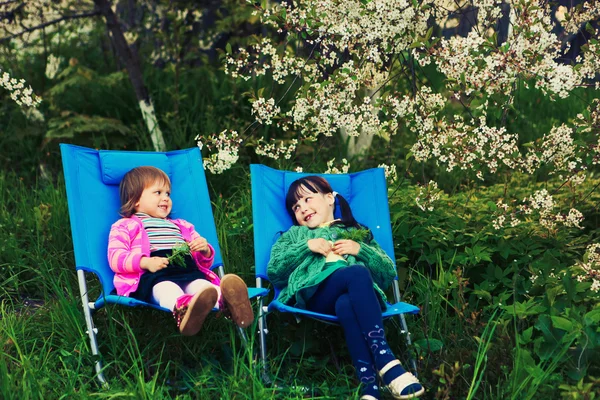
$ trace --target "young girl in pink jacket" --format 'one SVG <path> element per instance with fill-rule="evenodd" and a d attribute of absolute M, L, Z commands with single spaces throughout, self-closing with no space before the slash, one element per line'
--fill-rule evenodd
<path fill-rule="evenodd" d="M 253 322 L 254 316 L 248 297 L 247 287 L 241 278 L 233 274 L 225 275 L 222 280 L 210 270 L 214 257 L 214 248 L 194 230 L 194 226 L 185 220 L 168 218 L 172 208 L 172 201 L 170 197 L 171 184 L 167 175 L 158 168 L 146 166 L 132 169 L 124 177 L 120 185 L 121 213 L 124 217 L 113 224 L 109 235 L 108 256 L 110 267 L 115 272 L 114 285 L 118 295 L 128 296 L 172 310 L 180 332 L 187 337 L 198 333 L 208 313 L 215 307 L 225 310 L 239 327 L 246 327 Z M 186 243 L 190 251 L 175 259 L 169 260 L 174 248 L 183 248 Z"/>

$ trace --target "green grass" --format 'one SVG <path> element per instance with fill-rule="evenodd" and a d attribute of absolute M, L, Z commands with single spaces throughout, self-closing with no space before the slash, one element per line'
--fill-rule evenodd
<path fill-rule="evenodd" d="M 30 187 L 12 173 L 1 173 L 0 178 L 0 247 L 0 396 L 4 399 L 92 398 L 179 399 L 221 398 L 226 399 L 357 399 L 357 385 L 340 328 L 305 320 L 299 324 L 289 315 L 270 315 L 268 319 L 269 337 L 269 368 L 276 384 L 272 386 L 263 384 L 257 357 L 257 326 L 249 329 L 250 345 L 244 348 L 231 323 L 223 318 L 210 317 L 199 336 L 188 338 L 177 335 L 171 315 L 157 311 L 110 306 L 94 314 L 105 372 L 110 388 L 101 388 L 95 379 L 76 278 L 64 186 L 60 178 L 56 183 L 40 182 Z M 434 272 L 421 268 L 410 269 L 405 300 L 422 306 L 422 316 L 407 318 L 412 336 L 418 343 L 416 350 L 406 348 L 398 320 L 387 322 L 389 340 L 405 363 L 413 351 L 419 362 L 420 378 L 428 390 L 427 398 L 468 398 L 473 399 L 536 398 L 534 393 L 557 393 L 558 383 L 568 382 L 565 376 L 557 373 L 567 360 L 566 353 L 573 345 L 572 340 L 559 347 L 544 361 L 533 359 L 530 348 L 518 341 L 521 321 L 516 321 L 512 333 L 509 325 L 502 325 L 495 314 L 476 314 L 482 307 L 468 305 L 468 296 L 460 300 L 460 291 L 449 283 L 457 277 L 455 261 L 446 262 L 438 255 Z M 214 213 L 226 267 L 240 274 L 250 285 L 254 285 L 251 211 L 247 171 L 239 169 L 237 184 L 227 187 L 227 196 L 213 194 Z M 89 279 L 91 297 L 98 295 L 98 283 Z M 212 191 L 220 184 L 210 178 Z M 431 348 L 437 342 L 442 343 L 442 349 Z"/>

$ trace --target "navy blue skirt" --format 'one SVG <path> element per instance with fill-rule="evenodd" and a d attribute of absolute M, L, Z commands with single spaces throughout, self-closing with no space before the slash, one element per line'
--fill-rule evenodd
<path fill-rule="evenodd" d="M 140 279 L 139 285 L 136 291 L 131 293 L 130 297 L 138 299 L 147 302 L 152 302 L 152 289 L 154 285 L 164 281 L 168 281 L 180 284 L 185 284 L 198 279 L 206 279 L 206 275 L 198 270 L 197 265 L 192 257 L 189 255 L 185 257 L 185 267 L 178 265 L 170 264 L 165 268 L 153 273 L 149 271 L 145 271 L 142 275 Z M 173 250 L 160 250 L 151 253 L 150 257 L 169 257 Z"/>

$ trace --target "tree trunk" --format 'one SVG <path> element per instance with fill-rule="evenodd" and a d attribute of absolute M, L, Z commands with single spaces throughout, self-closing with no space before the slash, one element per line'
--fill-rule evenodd
<path fill-rule="evenodd" d="M 371 146 L 374 135 L 366 133 L 361 129 L 359 136 L 349 136 L 343 128 L 339 130 L 345 143 L 347 140 L 347 154 L 350 159 L 356 156 L 359 158 L 363 158 L 366 152 Z M 379 92 L 375 92 L 377 88 L 365 88 L 366 96 L 373 96 L 371 100 L 374 103 L 379 96 Z M 376 114 L 380 111 L 374 106 L 371 113 Z"/>
<path fill-rule="evenodd" d="M 109 31 L 111 34 L 111 39 L 118 55 L 125 64 L 129 78 L 133 86 L 143 118 L 149 132 L 155 151 L 164 151 L 166 147 L 162 133 L 158 124 L 155 111 L 147 89 L 143 80 L 138 54 L 129 47 L 124 36 L 117 17 L 113 11 L 109 0 L 93 0 L 96 6 L 104 17 Z"/>

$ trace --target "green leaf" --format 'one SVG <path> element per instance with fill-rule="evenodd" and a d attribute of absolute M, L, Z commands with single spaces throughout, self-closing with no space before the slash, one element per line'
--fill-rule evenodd
<path fill-rule="evenodd" d="M 426 34 L 425 39 L 426 43 L 431 37 L 433 32 L 433 26 L 429 28 Z"/>
<path fill-rule="evenodd" d="M 596 34 L 596 31 L 590 23 L 591 22 L 587 22 L 585 26 L 586 31 L 591 34 L 594 35 Z"/>
<path fill-rule="evenodd" d="M 564 288 L 561 286 L 556 286 L 547 290 L 546 293 L 549 303 L 552 306 L 555 302 L 556 297 L 560 294 L 564 293 Z"/>
<path fill-rule="evenodd" d="M 361 242 L 365 242 L 370 235 L 370 231 L 367 229 L 359 229 L 337 230 L 336 228 L 337 239 L 350 240 L 360 243 Z"/>
<path fill-rule="evenodd" d="M 478 296 L 490 302 L 492 301 L 492 297 L 490 293 L 488 291 L 482 290 L 473 290 L 473 294 Z"/>
<path fill-rule="evenodd" d="M 598 326 L 600 323 L 600 308 L 596 309 L 589 312 L 584 315 L 584 320 L 587 326 Z"/>
<path fill-rule="evenodd" d="M 523 332 L 521 335 L 521 338 L 524 344 L 527 344 L 531 342 L 531 340 L 533 332 L 533 327 L 530 327 L 524 331 Z"/>
<path fill-rule="evenodd" d="M 539 304 L 535 304 L 535 300 L 531 299 L 526 302 L 516 302 L 511 306 L 505 306 L 504 308 L 509 314 L 514 315 L 522 319 L 532 315 L 536 315 L 544 312 L 548 309 L 544 306 Z"/>
<path fill-rule="evenodd" d="M 230 43 L 227 43 L 226 46 L 226 50 L 227 54 L 232 54 L 232 48 Z"/>
<path fill-rule="evenodd" d="M 551 316 L 552 323 L 555 328 L 569 332 L 573 329 L 573 323 L 569 320 L 563 317 L 555 316 Z"/>
<path fill-rule="evenodd" d="M 439 351 L 443 348 L 443 344 L 444 343 L 439 340 L 435 339 L 419 339 L 414 342 L 414 344 L 422 349 L 427 350 L 433 352 Z"/>
<path fill-rule="evenodd" d="M 539 316 L 537 321 L 534 326 L 543 334 L 545 341 L 551 343 L 555 344 L 557 339 L 552 330 L 551 321 L 550 317 L 544 314 Z"/>
<path fill-rule="evenodd" d="M 188 243 L 182 243 L 172 249 L 172 254 L 168 258 L 169 264 L 184 267 L 186 267 L 185 256 L 191 256 L 191 252 Z"/>

